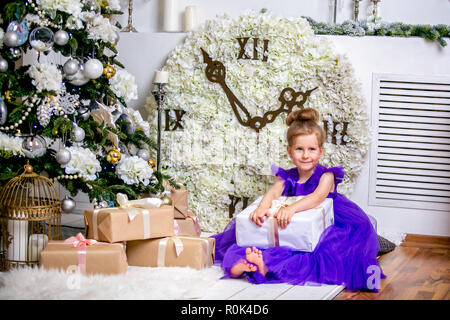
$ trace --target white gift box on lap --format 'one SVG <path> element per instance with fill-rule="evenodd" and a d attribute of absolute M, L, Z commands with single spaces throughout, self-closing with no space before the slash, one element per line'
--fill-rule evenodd
<path fill-rule="evenodd" d="M 315 208 L 299 212 L 293 215 L 290 222 L 287 227 L 283 229 L 277 226 L 277 219 L 272 216 L 284 205 L 288 205 L 301 199 L 304 196 L 292 197 L 282 197 L 272 202 L 272 206 L 269 211 L 271 215 L 268 219 L 266 216 L 261 228 L 248 218 L 252 212 L 256 210 L 262 198 L 262 196 L 249 206 L 239 213 L 236 217 L 236 238 L 238 246 L 247 247 L 254 246 L 260 248 L 267 248 L 277 246 L 287 246 L 300 251 L 310 252 L 314 251 L 322 233 L 328 227 L 334 224 L 333 200 L 327 197 L 320 205 Z"/>

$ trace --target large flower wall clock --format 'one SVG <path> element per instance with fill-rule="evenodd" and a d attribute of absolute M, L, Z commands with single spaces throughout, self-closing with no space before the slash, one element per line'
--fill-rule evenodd
<path fill-rule="evenodd" d="M 286 117 L 289 112 L 298 108 L 314 107 L 320 112 L 327 137 L 322 164 L 328 166 L 344 165 L 347 174 L 338 191 L 349 196 L 363 164 L 370 138 L 368 117 L 358 82 L 346 57 L 334 52 L 334 48 L 325 37 L 315 36 L 307 21 L 301 18 L 283 18 L 269 13 L 261 14 L 250 12 L 235 19 L 225 16 L 206 22 L 197 31 L 189 33 L 183 44 L 173 50 L 165 63 L 164 70 L 169 71 L 169 84 L 167 88 L 162 137 L 162 167 L 184 183 L 189 193 L 189 207 L 197 214 L 202 230 L 212 232 L 220 232 L 233 215 L 266 191 L 275 180 L 269 169 L 273 163 L 286 169 L 293 166 L 286 152 Z M 149 110 L 151 124 L 156 132 L 156 106 L 153 97 L 149 95 L 146 106 Z"/>

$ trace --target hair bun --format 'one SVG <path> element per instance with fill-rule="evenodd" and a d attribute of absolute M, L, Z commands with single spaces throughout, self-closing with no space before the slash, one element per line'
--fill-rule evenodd
<path fill-rule="evenodd" d="M 312 108 L 304 108 L 306 109 L 301 109 L 295 110 L 290 113 L 286 119 L 286 123 L 289 127 L 294 121 L 313 121 L 317 123 L 318 122 L 320 117 L 318 111 Z"/>

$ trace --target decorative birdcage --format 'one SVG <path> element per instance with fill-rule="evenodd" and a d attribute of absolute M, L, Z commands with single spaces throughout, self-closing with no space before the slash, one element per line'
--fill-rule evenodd
<path fill-rule="evenodd" d="M 7 182 L 0 191 L 0 267 L 3 271 L 11 268 L 26 265 L 38 265 L 40 253 L 49 240 L 54 240 L 61 239 L 61 203 L 58 191 L 52 181 L 33 172 L 32 165 L 26 164 L 23 173 Z"/>

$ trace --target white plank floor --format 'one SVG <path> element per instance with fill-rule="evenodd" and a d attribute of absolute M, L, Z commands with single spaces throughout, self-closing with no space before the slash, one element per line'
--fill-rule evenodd
<path fill-rule="evenodd" d="M 344 286 L 325 285 L 319 286 L 298 286 L 287 284 L 262 284 L 256 285 L 250 283 L 244 279 L 222 279 L 209 289 L 205 296 L 202 297 L 202 300 L 331 300 L 343 290 Z M 215 266 L 214 268 L 219 268 Z"/>

